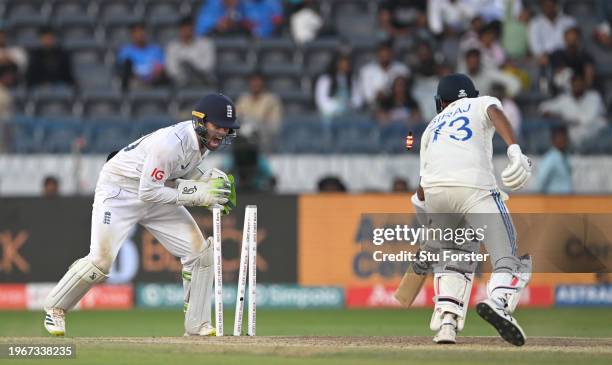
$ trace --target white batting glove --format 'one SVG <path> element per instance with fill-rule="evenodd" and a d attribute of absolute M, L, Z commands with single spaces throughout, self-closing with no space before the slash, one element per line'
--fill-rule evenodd
<path fill-rule="evenodd" d="M 517 144 L 511 144 L 507 150 L 507 155 L 510 161 L 507 167 L 503 171 L 501 175 L 503 184 L 507 187 L 514 191 L 524 187 L 531 175 L 532 168 L 532 164 L 530 159 L 522 153 L 520 146 Z"/>
<path fill-rule="evenodd" d="M 187 206 L 202 206 L 207 207 L 226 204 L 231 192 L 227 185 L 229 185 L 221 178 L 214 178 L 207 181 L 187 180 L 178 179 L 178 191 L 177 204 Z"/>

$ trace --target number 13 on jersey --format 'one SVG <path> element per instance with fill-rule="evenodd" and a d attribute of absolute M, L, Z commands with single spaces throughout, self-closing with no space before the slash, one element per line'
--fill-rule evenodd
<path fill-rule="evenodd" d="M 447 121 L 443 121 L 436 125 L 433 131 L 433 138 L 432 142 L 437 141 L 441 131 L 443 127 L 451 128 L 453 131 L 449 133 L 449 137 L 455 140 L 460 141 L 466 141 L 470 139 L 473 134 L 472 130 L 468 127 L 470 120 L 466 117 L 461 116 L 453 120 L 447 125 Z"/>

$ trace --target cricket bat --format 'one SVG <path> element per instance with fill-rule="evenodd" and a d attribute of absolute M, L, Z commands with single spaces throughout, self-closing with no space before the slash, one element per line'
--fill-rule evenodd
<path fill-rule="evenodd" d="M 426 275 L 419 275 L 414 272 L 412 264 L 410 265 L 407 271 L 404 275 L 399 285 L 399 286 L 394 294 L 394 298 L 403 306 L 407 307 L 411 306 L 414 300 L 420 291 L 426 279 Z"/>

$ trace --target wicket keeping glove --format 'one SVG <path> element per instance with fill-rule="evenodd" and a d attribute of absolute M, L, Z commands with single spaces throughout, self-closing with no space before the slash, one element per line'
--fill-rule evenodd
<path fill-rule="evenodd" d="M 517 144 L 511 144 L 507 150 L 507 155 L 510 161 L 509 165 L 504 169 L 501 175 L 503 184 L 507 187 L 514 191 L 523 188 L 532 174 L 532 164 L 530 159 L 522 153 L 520 146 Z"/>
<path fill-rule="evenodd" d="M 216 207 L 221 208 L 223 215 L 228 215 L 232 209 L 236 207 L 236 199 L 235 180 L 232 174 L 227 174 L 221 170 L 216 168 L 212 168 L 203 172 L 199 179 L 203 181 L 207 181 L 211 179 L 220 178 L 224 180 L 225 184 L 225 188 L 230 191 L 227 202 L 222 204 L 212 205 L 208 207 L 211 210 Z"/>
<path fill-rule="evenodd" d="M 230 187 L 223 178 L 214 178 L 207 181 L 187 180 L 178 179 L 178 190 L 177 205 L 193 206 L 202 206 L 211 208 L 217 205 L 222 206 L 227 203 L 231 192 Z"/>

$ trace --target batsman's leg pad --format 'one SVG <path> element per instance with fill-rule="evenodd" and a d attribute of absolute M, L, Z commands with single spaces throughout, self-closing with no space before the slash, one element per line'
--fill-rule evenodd
<path fill-rule="evenodd" d="M 519 258 L 520 264 L 517 270 L 511 273 L 505 272 L 493 272 L 487 284 L 487 291 L 488 297 L 498 305 L 503 308 L 509 313 L 513 313 L 517 306 L 522 292 L 529 282 L 532 274 L 532 261 L 530 255 L 526 255 Z"/>
<path fill-rule="evenodd" d="M 211 297 L 213 289 L 213 259 L 212 236 L 205 241 L 205 246 L 199 258 L 197 258 L 190 273 L 186 274 L 187 270 L 183 272 L 183 281 L 186 286 L 185 295 L 186 310 L 185 311 L 185 322 L 184 322 L 186 334 L 193 335 L 197 335 L 205 324 L 210 324 L 211 318 Z"/>
<path fill-rule="evenodd" d="M 473 273 L 435 273 L 434 276 L 435 305 L 430 324 L 431 331 L 439 331 L 443 322 L 445 313 L 451 313 L 457 316 L 457 331 L 461 331 L 464 325 L 473 281 Z"/>
<path fill-rule="evenodd" d="M 45 309 L 58 308 L 62 309 L 66 311 L 72 309 L 94 284 L 102 282 L 108 278 L 108 275 L 97 267 L 86 257 L 74 262 L 62 278 L 49 294 L 45 301 Z"/>

